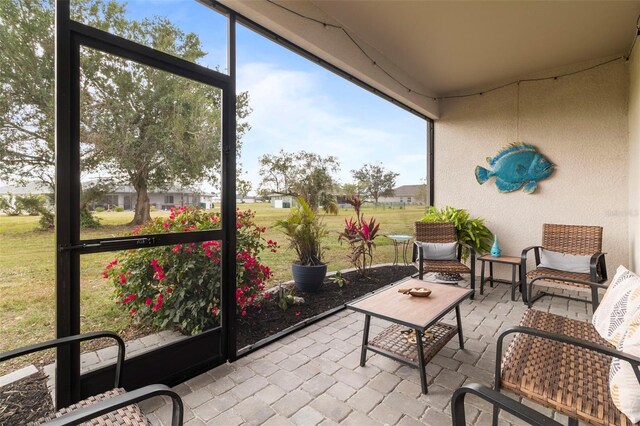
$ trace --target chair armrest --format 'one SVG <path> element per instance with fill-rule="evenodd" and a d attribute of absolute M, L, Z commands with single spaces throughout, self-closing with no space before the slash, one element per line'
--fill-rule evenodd
<path fill-rule="evenodd" d="M 122 366 L 124 362 L 125 354 L 125 345 L 123 339 L 119 337 L 115 332 L 93 332 L 61 338 L 51 340 L 39 343 L 2 353 L 0 353 L 0 362 L 48 349 L 57 348 L 74 343 L 102 338 L 110 338 L 115 340 L 118 346 L 118 354 L 116 366 L 115 381 L 114 387 L 120 387 L 122 371 Z"/>
<path fill-rule="evenodd" d="M 573 283 L 587 285 L 593 288 L 606 289 L 608 288 L 608 285 L 603 284 L 594 282 L 567 278 L 562 277 L 562 278 L 551 276 L 539 276 L 530 281 L 530 285 L 531 284 L 538 280 L 559 280 L 567 282 L 571 282 Z"/>
<path fill-rule="evenodd" d="M 561 426 L 562 424 L 550 418 L 535 410 L 485 386 L 475 383 L 470 383 L 459 388 L 454 392 L 451 401 L 452 422 L 453 426 L 466 426 L 464 406 L 464 402 L 466 394 L 472 394 L 491 403 L 494 407 L 498 407 L 505 411 L 534 426 Z"/>
<path fill-rule="evenodd" d="M 168 396 L 172 399 L 172 426 L 181 426 L 183 423 L 184 407 L 179 395 L 166 386 L 158 385 L 151 385 L 104 400 L 84 407 L 79 408 L 59 418 L 51 420 L 45 424 L 51 426 L 65 426 L 78 425 L 86 421 L 103 415 L 127 406 L 150 398 L 163 395 Z"/>
<path fill-rule="evenodd" d="M 640 382 L 640 358 L 624 352 L 595 343 L 565 335 L 553 333 L 529 327 L 519 326 L 515 326 L 507 329 L 501 333 L 497 340 L 495 380 L 499 382 L 501 375 L 501 364 L 503 340 L 508 335 L 516 333 L 522 333 L 571 345 L 580 347 L 625 361 L 631 364 L 639 384 Z"/>
<path fill-rule="evenodd" d="M 539 262 L 539 250 L 543 248 L 544 247 L 537 245 L 533 245 L 535 246 L 529 246 L 522 250 L 521 255 L 521 260 L 525 266 L 526 264 L 527 256 L 529 251 L 535 249 L 536 266 Z"/>

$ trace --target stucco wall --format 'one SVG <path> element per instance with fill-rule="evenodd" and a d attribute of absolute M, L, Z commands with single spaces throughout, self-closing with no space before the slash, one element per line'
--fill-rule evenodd
<path fill-rule="evenodd" d="M 473 215 L 486 218 L 487 224 L 498 236 L 504 254 L 518 255 L 524 247 L 540 243 L 542 223 L 599 225 L 604 227 L 604 250 L 607 254 L 608 269 L 611 276 L 618 264 L 629 264 L 628 232 L 629 202 L 628 81 L 628 64 L 618 60 L 608 65 L 557 80 L 521 83 L 479 96 L 442 101 L 441 118 L 435 125 L 435 206 L 451 205 L 468 209 Z M 535 193 L 529 195 L 521 191 L 504 194 L 499 193 L 492 179 L 483 185 L 477 183 L 474 173 L 476 165 L 487 166 L 486 157 L 494 156 L 502 147 L 518 139 L 534 145 L 558 167 L 553 175 L 540 183 Z M 508 271 L 499 267 L 500 275 Z"/>
<path fill-rule="evenodd" d="M 630 78 L 629 93 L 629 114 L 628 118 L 629 140 L 629 210 L 630 214 L 629 227 L 629 244 L 631 256 L 631 265 L 634 271 L 638 271 L 640 266 L 640 43 L 636 43 L 628 65 Z"/>

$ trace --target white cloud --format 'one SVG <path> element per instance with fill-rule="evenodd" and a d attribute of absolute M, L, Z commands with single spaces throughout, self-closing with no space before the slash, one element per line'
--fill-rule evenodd
<path fill-rule="evenodd" d="M 249 63 L 238 68 L 238 90 L 249 92 L 252 111 L 248 119 L 252 129 L 244 136 L 241 161 L 248 177 L 256 188 L 259 181 L 258 168 L 258 157 L 266 153 L 275 153 L 282 149 L 289 151 L 307 150 L 322 155 L 336 155 L 342 164 L 338 178 L 343 182 L 351 182 L 351 170 L 361 167 L 364 163 L 383 162 L 387 168 L 402 174 L 397 183 L 416 183 L 424 174 L 424 152 L 413 155 L 397 150 L 399 135 L 386 129 L 385 123 L 357 120 L 344 114 L 345 107 L 336 103 L 342 101 L 336 97 L 335 89 L 323 87 L 321 83 L 323 70 L 313 72 L 282 69 L 271 63 Z M 421 167 L 421 171 L 406 171 Z"/>

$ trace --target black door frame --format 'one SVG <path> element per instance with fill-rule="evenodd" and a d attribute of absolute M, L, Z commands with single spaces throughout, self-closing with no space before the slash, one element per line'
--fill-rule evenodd
<path fill-rule="evenodd" d="M 212 367 L 236 358 L 235 323 L 235 262 L 236 231 L 235 226 L 236 120 L 235 14 L 228 13 L 228 58 L 229 76 L 71 20 L 69 0 L 57 0 L 56 5 L 56 101 L 56 194 L 56 335 L 60 338 L 80 333 L 80 256 L 84 254 L 212 240 L 222 240 L 221 326 L 175 343 L 127 360 L 124 367 L 123 386 L 129 389 L 152 383 L 176 384 Z M 81 184 L 80 179 L 80 46 L 85 46 L 217 88 L 222 90 L 222 228 L 219 230 L 84 240 L 80 239 L 80 221 L 79 212 Z M 109 388 L 114 366 L 106 367 L 80 376 L 80 348 L 78 344 L 57 350 L 56 407 L 62 407 Z"/>

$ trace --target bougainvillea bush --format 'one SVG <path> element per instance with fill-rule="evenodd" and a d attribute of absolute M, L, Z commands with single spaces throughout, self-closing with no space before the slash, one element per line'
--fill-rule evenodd
<path fill-rule="evenodd" d="M 125 251 L 118 254 L 116 258 L 106 266 L 103 275 L 115 288 L 115 302 L 128 311 L 133 318 L 146 324 L 165 329 L 176 328 L 185 334 L 195 334 L 219 324 L 222 268 L 221 261 L 221 241 L 206 241 L 199 243 L 189 243 Z M 268 266 L 262 264 L 259 255 L 265 249 L 276 251 L 278 243 L 262 238 L 266 229 L 254 224 L 255 213 L 250 210 L 244 211 L 238 210 L 236 214 L 237 240 L 237 279 L 236 300 L 238 313 L 244 316 L 251 307 L 259 307 L 265 284 L 272 274 Z M 181 207 L 172 209 L 169 217 L 154 219 L 135 229 L 132 234 L 151 234 L 208 230 L 220 228 L 220 214 L 208 212 L 194 207 Z"/>

